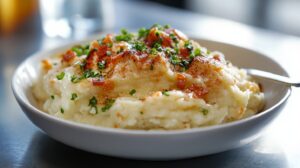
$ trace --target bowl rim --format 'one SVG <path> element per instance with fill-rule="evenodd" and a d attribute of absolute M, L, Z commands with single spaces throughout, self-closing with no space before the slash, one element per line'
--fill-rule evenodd
<path fill-rule="evenodd" d="M 58 47 L 36 52 L 28 57 L 18 66 L 13 75 L 11 83 L 12 90 L 15 97 L 19 103 L 29 108 L 31 112 L 37 115 L 45 120 L 52 120 L 52 121 L 66 126 L 84 130 L 91 131 L 107 133 L 115 134 L 138 135 L 143 135 L 147 136 L 156 135 L 162 136 L 163 135 L 168 135 L 189 134 L 191 133 L 212 131 L 220 129 L 224 129 L 253 121 L 271 112 L 285 102 L 289 97 L 291 93 L 291 86 L 286 86 L 286 90 L 284 96 L 275 104 L 269 108 L 258 113 L 254 115 L 243 119 L 221 124 L 208 126 L 185 129 L 171 130 L 138 130 L 130 129 L 114 128 L 99 126 L 91 125 L 87 124 L 56 117 L 49 114 L 39 109 L 26 100 L 27 97 L 25 93 L 25 98 L 21 96 L 17 93 L 17 83 L 16 85 L 17 76 L 30 60 L 37 57 L 41 57 L 41 55 L 49 55 L 49 53 L 56 52 L 75 44 L 81 44 L 91 39 L 91 37 L 88 37 L 83 40 L 67 43 Z M 289 76 L 286 70 L 276 61 L 272 58 L 260 52 L 237 45 L 219 41 L 212 40 L 204 38 L 200 38 L 196 36 L 190 38 L 196 41 L 204 41 L 226 45 L 232 47 L 238 48 L 252 52 L 268 59 L 274 63 L 284 72 L 286 76 Z M 22 110 L 26 115 L 29 113 Z"/>

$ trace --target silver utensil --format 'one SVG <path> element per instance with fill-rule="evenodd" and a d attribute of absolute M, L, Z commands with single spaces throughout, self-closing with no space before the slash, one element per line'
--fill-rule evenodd
<path fill-rule="evenodd" d="M 291 79 L 291 78 L 279 75 L 264 71 L 255 69 L 245 69 L 249 75 L 260 78 L 262 78 L 270 80 L 281 83 L 291 86 L 300 87 L 300 81 L 298 82 Z"/>

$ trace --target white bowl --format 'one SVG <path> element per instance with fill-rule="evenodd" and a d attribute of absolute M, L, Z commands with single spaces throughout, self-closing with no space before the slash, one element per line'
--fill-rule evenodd
<path fill-rule="evenodd" d="M 285 103 L 289 96 L 291 91 L 290 87 L 262 80 L 258 81 L 262 84 L 266 100 L 266 106 L 264 111 L 251 117 L 241 120 L 229 123 L 201 128 L 195 128 L 187 130 L 161 131 L 153 131 L 131 130 L 98 127 L 69 121 L 52 116 L 42 111 L 35 107 L 35 103 L 30 90 L 33 83 L 37 77 L 39 64 L 41 59 L 56 53 L 60 53 L 71 45 L 68 45 L 48 51 L 40 52 L 31 56 L 20 65 L 13 76 L 12 86 L 14 94 L 19 104 L 27 116 L 34 124 L 45 132 L 51 137 L 63 143 L 79 149 L 100 154 L 128 158 L 158 160 L 178 159 L 206 155 L 221 152 L 241 146 L 250 142 L 257 138 L 265 127 L 276 117 Z M 202 45 L 207 47 L 212 50 L 218 50 L 224 53 L 227 59 L 237 66 L 245 68 L 255 68 L 286 76 L 286 71 L 277 63 L 273 60 L 259 53 L 243 48 L 232 45 L 206 40 L 197 39 Z"/>

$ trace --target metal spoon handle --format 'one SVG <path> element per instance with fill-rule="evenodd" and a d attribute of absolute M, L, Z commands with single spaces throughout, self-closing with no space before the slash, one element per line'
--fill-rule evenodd
<path fill-rule="evenodd" d="M 266 79 L 271 80 L 278 82 L 283 83 L 290 86 L 300 87 L 300 82 L 297 82 L 290 79 L 290 78 L 279 75 L 264 71 L 255 69 L 245 69 L 249 75 L 253 75 L 252 76 Z"/>

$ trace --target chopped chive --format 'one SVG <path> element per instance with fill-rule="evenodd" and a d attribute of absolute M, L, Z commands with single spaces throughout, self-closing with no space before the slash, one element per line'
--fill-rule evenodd
<path fill-rule="evenodd" d="M 105 102 L 104 108 L 103 106 L 101 110 L 103 111 L 101 112 L 104 112 L 108 110 L 112 107 L 115 102 L 115 100 L 113 99 L 106 99 Z"/>
<path fill-rule="evenodd" d="M 60 111 L 63 115 L 64 111 L 64 110 L 61 106 Z"/>
<path fill-rule="evenodd" d="M 93 96 L 89 101 L 89 106 L 92 106 L 90 107 L 95 108 L 96 112 L 96 115 L 98 113 L 97 102 L 98 102 L 95 96 Z"/>
<path fill-rule="evenodd" d="M 173 42 L 174 41 L 176 43 L 178 43 L 179 42 L 176 36 L 172 33 L 169 35 Z"/>
<path fill-rule="evenodd" d="M 166 96 L 170 96 L 169 92 L 165 90 L 166 91 L 162 91 L 162 94 Z"/>
<path fill-rule="evenodd" d="M 121 34 L 116 36 L 115 35 L 115 40 L 118 41 L 128 41 L 133 40 L 131 39 L 135 36 L 134 35 L 130 33 L 125 29 L 121 29 Z"/>
<path fill-rule="evenodd" d="M 134 90 L 133 88 L 129 93 L 130 95 L 134 95 L 136 92 L 135 88 Z"/>
<path fill-rule="evenodd" d="M 97 63 L 99 69 L 101 70 L 105 69 L 106 62 L 104 60 Z"/>
<path fill-rule="evenodd" d="M 204 116 L 205 116 L 209 113 L 208 109 L 202 109 L 201 111 Z"/>
<path fill-rule="evenodd" d="M 64 77 L 65 76 L 65 72 L 61 72 L 60 74 L 56 75 L 56 77 L 58 80 L 62 80 Z"/>
<path fill-rule="evenodd" d="M 74 83 L 78 83 L 80 80 L 80 78 L 75 76 L 76 75 L 72 75 L 71 78 L 71 82 Z"/>
<path fill-rule="evenodd" d="M 84 49 L 83 54 L 85 55 L 89 55 L 90 51 L 89 49 Z"/>
<path fill-rule="evenodd" d="M 156 31 L 155 33 L 156 37 L 159 37 L 160 33 L 161 32 Z"/>
<path fill-rule="evenodd" d="M 85 78 L 93 78 L 101 76 L 100 75 L 100 73 L 95 72 L 89 69 L 89 70 L 84 71 L 83 76 L 79 78 L 87 79 Z"/>
<path fill-rule="evenodd" d="M 145 44 L 146 43 L 140 42 L 135 42 L 133 46 L 133 48 L 134 48 L 138 51 L 145 51 L 147 48 Z"/>
<path fill-rule="evenodd" d="M 168 24 L 164 26 L 165 29 L 169 29 L 171 26 Z"/>
<path fill-rule="evenodd" d="M 155 48 L 151 48 L 150 53 L 150 54 L 155 55 L 158 53 L 156 49 Z"/>
<path fill-rule="evenodd" d="M 79 56 L 83 55 L 84 50 L 80 47 L 73 47 L 71 50 L 75 52 L 77 56 Z"/>
<path fill-rule="evenodd" d="M 201 55 L 201 49 L 200 48 L 196 48 L 194 51 L 194 55 L 197 56 Z"/>
<path fill-rule="evenodd" d="M 53 101 L 55 98 L 55 97 L 56 96 L 52 95 L 50 96 Z"/>
<path fill-rule="evenodd" d="M 108 43 L 106 44 L 110 49 L 113 45 L 113 43 Z"/>
<path fill-rule="evenodd" d="M 144 28 L 140 28 L 142 29 L 139 29 L 138 34 L 138 38 L 146 37 L 149 33 L 149 30 Z"/>
<path fill-rule="evenodd" d="M 76 93 L 72 93 L 71 96 L 71 100 L 74 100 L 78 97 Z"/>
<path fill-rule="evenodd" d="M 162 50 L 161 44 L 157 42 L 155 44 L 154 42 L 153 49 L 154 47 L 157 51 L 161 52 Z"/>

